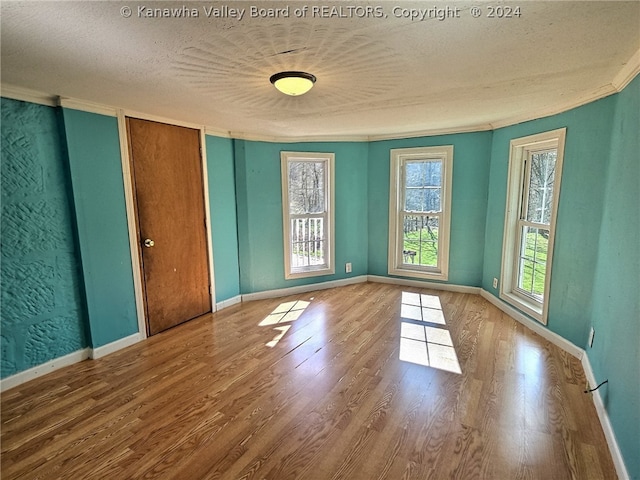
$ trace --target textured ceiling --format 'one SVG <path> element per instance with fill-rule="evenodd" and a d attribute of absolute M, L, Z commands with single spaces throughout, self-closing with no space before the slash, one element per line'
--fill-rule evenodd
<path fill-rule="evenodd" d="M 503 3 L 421 2 L 216 2 L 1 2 L 2 84 L 9 85 L 202 125 L 245 138 L 335 138 L 401 136 L 419 133 L 489 128 L 558 111 L 614 91 L 612 86 L 640 49 L 640 2 L 520 2 L 520 17 L 489 18 L 492 5 L 507 6 Z M 271 75 L 282 70 L 303 70 L 317 75 L 317 84 L 308 94 L 300 97 L 285 97 L 268 82 Z M 148 10 L 141 8 L 187 8 L 190 18 L 147 18 Z M 251 8 L 288 8 L 289 18 L 251 17 Z M 449 8 L 450 19 L 429 18 L 428 7 Z M 424 20 L 397 17 L 410 9 L 422 9 Z M 232 18 L 230 9 L 245 9 L 243 18 Z M 314 6 L 342 6 L 342 10 L 313 10 Z M 474 5 L 481 7 L 481 18 L 474 18 Z M 368 6 L 373 15 L 359 17 Z M 222 15 L 218 18 L 208 17 L 207 12 Z"/>

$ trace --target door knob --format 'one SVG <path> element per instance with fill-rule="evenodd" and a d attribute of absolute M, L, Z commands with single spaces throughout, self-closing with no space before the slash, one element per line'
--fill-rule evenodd
<path fill-rule="evenodd" d="M 154 241 L 150 239 L 145 239 L 144 244 L 145 247 L 149 248 L 154 246 Z"/>

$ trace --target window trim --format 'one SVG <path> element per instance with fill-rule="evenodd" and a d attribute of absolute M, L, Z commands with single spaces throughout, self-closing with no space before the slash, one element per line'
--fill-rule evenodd
<path fill-rule="evenodd" d="M 551 282 L 557 213 L 560 195 L 566 134 L 566 127 L 555 130 L 536 134 L 511 140 L 507 182 L 505 218 L 502 249 L 501 282 L 499 297 L 543 324 L 547 325 L 550 288 Z M 520 212 L 524 195 L 528 194 L 529 180 L 525 186 L 525 176 L 529 176 L 525 169 L 525 160 L 530 153 L 551 148 L 557 149 L 554 176 L 554 180 L 546 264 L 545 271 L 544 297 L 541 302 L 532 296 L 519 292 L 517 280 L 519 250 L 521 246 L 521 234 L 519 230 L 520 220 Z"/>
<path fill-rule="evenodd" d="M 392 275 L 442 281 L 448 281 L 451 207 L 453 167 L 453 145 L 444 145 L 440 146 L 422 147 L 390 149 L 390 176 L 388 274 Z M 399 184 L 404 178 L 403 174 L 405 162 L 413 160 L 427 160 L 431 159 L 442 159 L 441 207 L 439 215 L 438 236 L 438 267 L 407 267 L 402 260 L 402 230 L 403 194 L 404 186 Z"/>
<path fill-rule="evenodd" d="M 281 151 L 281 177 L 282 199 L 284 266 L 285 279 L 295 279 L 335 274 L 335 217 L 334 213 L 335 197 L 335 157 L 335 153 Z M 325 228 L 326 234 L 326 248 L 325 257 L 327 264 L 320 267 L 316 266 L 298 267 L 299 270 L 292 271 L 291 258 L 291 216 L 289 212 L 289 181 L 288 166 L 290 162 L 298 162 L 301 161 L 324 161 L 327 169 L 325 191 L 325 198 L 327 203 L 325 213 L 327 220 Z"/>

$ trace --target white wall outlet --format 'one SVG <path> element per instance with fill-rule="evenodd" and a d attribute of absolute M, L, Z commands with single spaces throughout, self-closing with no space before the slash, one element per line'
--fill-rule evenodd
<path fill-rule="evenodd" d="M 351 273 L 352 271 L 352 264 L 351 262 L 347 262 L 345 266 L 345 269 L 346 273 Z"/>
<path fill-rule="evenodd" d="M 493 288 L 496 289 L 497 289 L 498 285 L 498 278 L 495 278 L 494 276 L 493 283 Z"/>
<path fill-rule="evenodd" d="M 591 327 L 590 330 L 588 343 L 590 348 L 592 348 L 595 334 L 595 331 L 593 327 Z"/>

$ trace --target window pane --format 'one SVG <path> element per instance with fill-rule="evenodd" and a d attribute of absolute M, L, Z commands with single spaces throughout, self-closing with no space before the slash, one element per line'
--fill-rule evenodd
<path fill-rule="evenodd" d="M 404 215 L 404 219 L 402 263 L 406 265 L 416 265 L 433 267 L 437 267 L 438 247 L 438 231 L 439 221 L 438 217 L 432 217 L 425 215 Z"/>
<path fill-rule="evenodd" d="M 425 211 L 436 212 L 441 212 L 441 188 L 431 188 L 426 191 L 426 206 Z"/>
<path fill-rule="evenodd" d="M 321 213 L 325 211 L 325 180 L 324 163 L 320 162 L 289 162 L 289 210 L 291 214 Z"/>
<path fill-rule="evenodd" d="M 419 187 L 424 186 L 424 180 L 426 176 L 426 167 L 425 162 L 407 162 L 405 165 L 405 185 L 408 187 Z"/>
<path fill-rule="evenodd" d="M 441 186 L 441 172 L 442 164 L 441 160 L 431 160 L 433 161 L 424 162 L 425 166 L 424 186 Z"/>
<path fill-rule="evenodd" d="M 325 237 L 324 218 L 318 217 L 316 218 L 306 218 L 302 219 L 298 218 L 291 220 L 291 267 L 298 267 L 320 265 L 325 265 Z"/>
<path fill-rule="evenodd" d="M 536 152 L 532 153 L 529 164 L 530 172 L 529 192 L 527 205 L 526 220 L 532 222 L 541 223 L 549 225 L 551 220 L 551 213 L 555 172 L 555 166 L 557 151 L 552 149 L 552 151 Z"/>
<path fill-rule="evenodd" d="M 423 161 L 407 161 L 405 164 L 405 199 L 404 210 L 415 212 L 441 212 L 441 202 L 442 160 L 425 160 Z"/>
<path fill-rule="evenodd" d="M 410 187 L 429 187 L 427 186 L 437 187 L 441 186 L 442 160 L 424 160 L 422 161 L 407 161 L 405 164 L 405 186 Z"/>
<path fill-rule="evenodd" d="M 426 203 L 425 190 L 421 188 L 407 188 L 405 192 L 405 211 L 415 211 L 420 212 L 424 211 L 424 206 Z"/>
<path fill-rule="evenodd" d="M 441 197 L 441 188 L 435 188 L 431 187 L 423 188 L 414 187 L 412 188 L 407 188 L 405 192 L 405 211 L 416 212 L 441 212 L 441 205 L 440 201 Z"/>
<path fill-rule="evenodd" d="M 519 259 L 518 264 L 518 288 L 527 294 L 540 299 L 544 298 L 544 291 L 548 246 L 549 230 L 535 228 L 528 226 L 521 226 L 521 242 Z"/>

